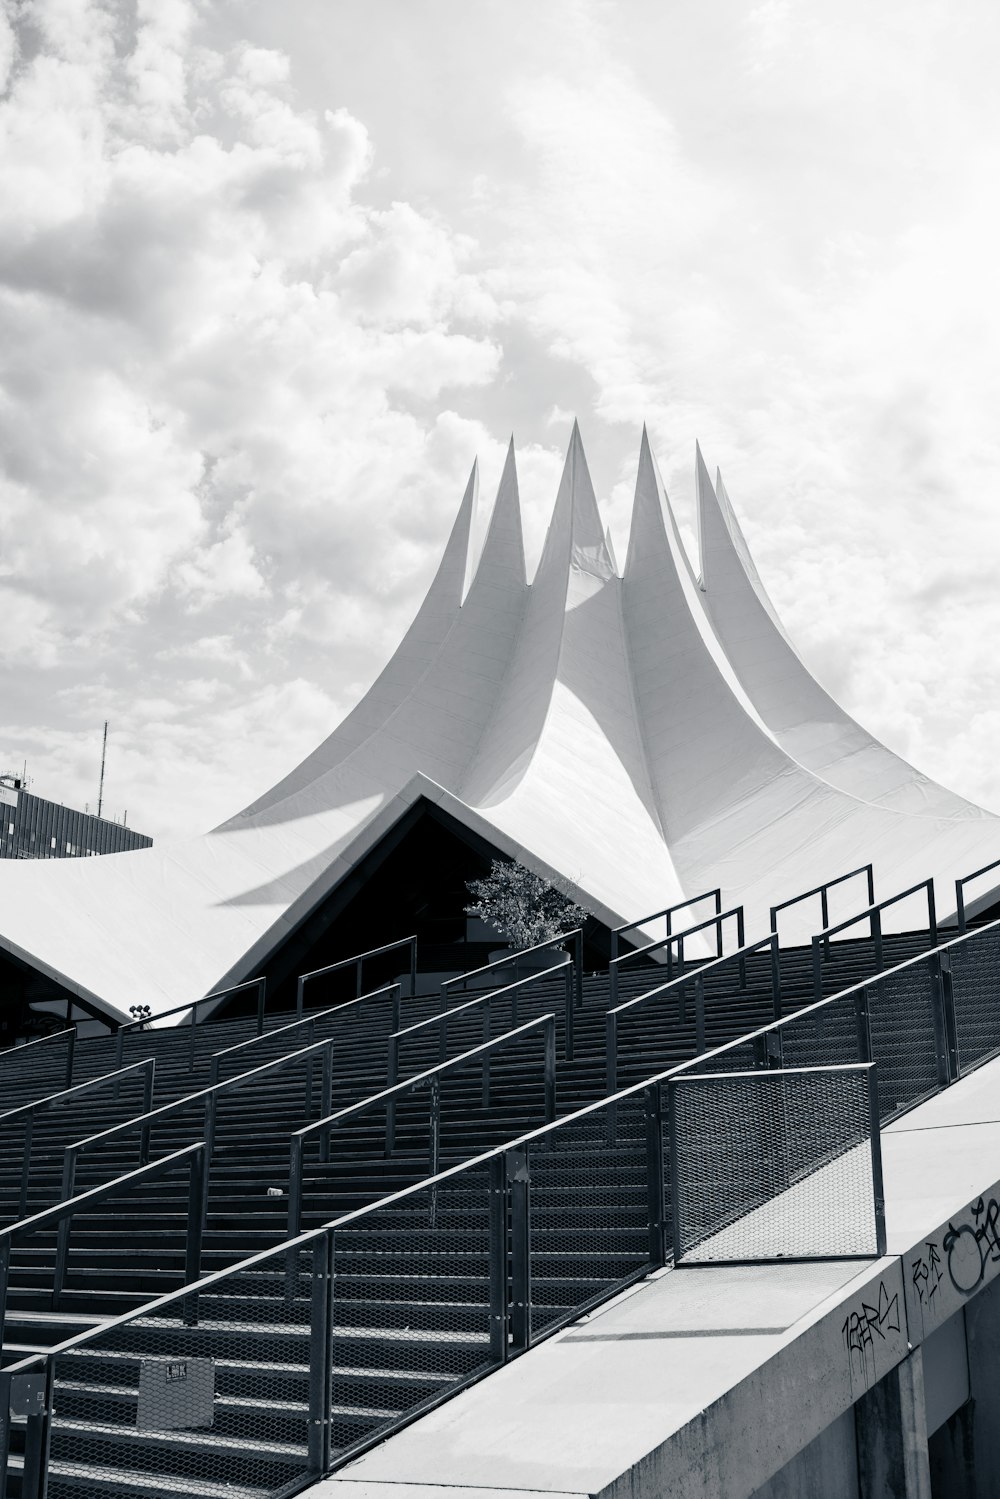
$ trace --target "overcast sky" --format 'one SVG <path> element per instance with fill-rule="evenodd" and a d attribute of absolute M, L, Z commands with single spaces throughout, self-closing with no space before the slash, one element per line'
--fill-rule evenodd
<path fill-rule="evenodd" d="M 206 829 L 260 793 L 330 731 L 390 654 L 426 588 L 476 454 L 490 494 L 514 431 L 531 563 L 537 556 L 574 413 L 621 558 L 643 420 L 682 520 L 692 521 L 694 439 L 721 469 L 764 580 L 800 649 L 825 685 L 870 729 L 936 779 L 1000 811 L 1000 569 L 999 10 L 992 2 L 709 0 L 700 5 L 544 0 L 0 0 L 0 769 L 27 766 L 38 795 L 95 805 L 103 719 L 111 719 L 105 809 L 157 837 Z"/>

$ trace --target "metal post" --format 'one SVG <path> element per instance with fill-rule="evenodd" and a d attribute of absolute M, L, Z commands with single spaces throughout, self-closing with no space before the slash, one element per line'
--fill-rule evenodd
<path fill-rule="evenodd" d="M 702 1055 L 706 1050 L 705 1033 L 705 991 L 703 975 L 699 970 L 695 982 L 696 993 L 695 1008 L 695 1041 L 696 1055 Z"/>
<path fill-rule="evenodd" d="M 143 1114 L 149 1113 L 152 1109 L 155 1074 L 155 1058 L 149 1058 L 144 1065 L 143 1098 Z"/>
<path fill-rule="evenodd" d="M 56 1249 L 50 1306 L 53 1311 L 58 1310 L 60 1296 L 64 1288 L 67 1268 L 73 1214 L 71 1212 L 61 1219 L 58 1224 Z"/>
<path fill-rule="evenodd" d="M 618 1034 L 618 1017 L 613 1011 L 609 1011 L 606 1016 L 605 1052 L 606 1092 L 611 1097 L 617 1092 L 617 1056 Z M 616 1142 L 616 1105 L 612 1102 L 607 1109 L 607 1131 L 608 1143 L 612 1145 Z"/>
<path fill-rule="evenodd" d="M 264 1027 L 264 1017 L 266 998 L 266 976 L 262 976 L 257 981 L 257 1026 L 256 1033 L 258 1037 L 263 1033 Z"/>
<path fill-rule="evenodd" d="M 959 935 L 964 935 L 966 931 L 966 920 L 964 890 L 964 880 L 958 878 L 955 882 L 956 901 L 958 930 Z"/>
<path fill-rule="evenodd" d="M 401 987 L 398 983 L 391 986 L 392 1027 L 393 1031 L 399 1031 L 401 1024 Z"/>
<path fill-rule="evenodd" d="M 552 1123 L 555 1118 L 556 1106 L 556 1044 L 554 1016 L 549 1015 L 544 1024 L 544 1080 L 545 1102 L 545 1124 Z"/>
<path fill-rule="evenodd" d="M 870 1006 L 868 986 L 863 984 L 855 993 L 855 1009 L 856 1031 L 859 1062 L 873 1062 L 870 1020 Z"/>
<path fill-rule="evenodd" d="M 887 1246 L 883 1173 L 880 1136 L 880 1120 L 876 1068 L 873 1064 L 868 1071 L 868 1090 L 874 1208 L 876 1235 L 876 1252 L 880 1257 L 885 1255 Z"/>
<path fill-rule="evenodd" d="M 519 1352 L 531 1347 L 530 1179 L 530 1171 L 528 1147 L 522 1146 L 505 1152 L 506 1175 L 511 1207 L 511 1339 L 513 1352 Z"/>
<path fill-rule="evenodd" d="M 332 1334 L 334 1242 L 334 1230 L 327 1230 L 312 1242 L 311 1307 L 309 1339 L 308 1469 L 311 1477 L 319 1478 L 328 1470 L 330 1456 L 330 1400 L 329 1396 L 330 1362 L 329 1352 Z M 286 1266 L 286 1274 L 293 1280 L 287 1288 L 286 1303 L 294 1301 L 295 1281 L 299 1256 L 295 1256 L 295 1269 Z"/>
<path fill-rule="evenodd" d="M 822 972 L 821 937 L 817 935 L 812 938 L 812 957 L 813 979 L 814 1001 L 822 1000 Z"/>
<path fill-rule="evenodd" d="M 933 876 L 927 880 L 927 894 L 930 947 L 937 947 L 937 934 L 936 903 Z"/>
<path fill-rule="evenodd" d="M 190 1017 L 189 1059 L 189 1071 L 193 1071 L 195 1063 L 195 1041 L 196 1013 L 197 1005 L 193 1004 L 191 1008 Z"/>
<path fill-rule="evenodd" d="M 0 1370 L 0 1499 L 6 1499 L 7 1491 L 7 1480 L 8 1458 L 10 1443 L 10 1423 L 11 1375 L 5 1370 Z"/>
<path fill-rule="evenodd" d="M 115 1070 L 121 1069 L 122 1064 L 124 1036 L 126 1027 L 120 1024 L 116 1034 L 115 1063 Z"/>
<path fill-rule="evenodd" d="M 34 1110 L 29 1110 L 24 1117 L 24 1135 L 19 1200 L 19 1217 L 25 1217 L 27 1213 L 28 1179 L 29 1178 L 34 1122 Z"/>
<path fill-rule="evenodd" d="M 737 910 L 737 946 L 741 953 L 739 961 L 739 980 L 741 989 L 745 991 L 747 987 L 747 981 L 746 958 L 742 951 L 745 945 L 745 924 L 743 907 L 739 906 Z"/>
<path fill-rule="evenodd" d="M 77 1030 L 76 1026 L 70 1026 L 67 1043 L 66 1070 L 66 1077 L 65 1084 L 66 1088 L 72 1087 L 75 1045 L 77 1034 Z"/>
<path fill-rule="evenodd" d="M 288 1238 L 295 1238 L 302 1230 L 303 1160 L 303 1141 L 300 1135 L 292 1134 L 290 1141 L 290 1155 L 288 1201 Z"/>
<path fill-rule="evenodd" d="M 417 939 L 414 935 L 410 942 L 410 999 L 414 998 L 416 994 L 417 952 Z"/>
<path fill-rule="evenodd" d="M 11 1236 L 7 1232 L 0 1240 L 0 1348 L 3 1344 L 7 1293 L 9 1274 L 11 1247 Z M 0 1484 L 0 1499 L 3 1499 L 3 1488 Z"/>
<path fill-rule="evenodd" d="M 941 955 L 936 952 L 928 955 L 928 968 L 931 990 L 931 1003 L 938 1088 L 942 1088 L 948 1085 L 951 1080 L 951 1074 L 944 1000 Z"/>
<path fill-rule="evenodd" d="M 209 1163 L 206 1147 L 202 1146 L 189 1160 L 189 1197 L 187 1227 L 185 1247 L 185 1284 L 190 1285 L 200 1280 L 203 1238 L 207 1220 Z M 186 1326 L 196 1325 L 198 1318 L 198 1297 L 195 1293 L 184 1298 L 183 1305 L 183 1321 Z"/>
<path fill-rule="evenodd" d="M 394 1094 L 390 1094 L 386 1101 L 385 1152 L 386 1158 L 390 1157 L 395 1147 L 396 1102 Z M 388 1073 L 387 1083 L 390 1090 L 396 1087 L 399 1081 L 398 1070 L 398 1054 L 399 1042 L 397 1034 L 392 1034 L 389 1039 Z"/>
<path fill-rule="evenodd" d="M 490 1102 L 490 1051 L 483 1051 L 481 1066 L 481 1103 L 483 1108 L 488 1110 Z M 491 1038 L 491 1022 L 489 997 L 487 996 L 483 1009 L 483 1032 L 482 1041 L 485 1046 Z"/>
<path fill-rule="evenodd" d="M 883 947 L 881 917 L 878 907 L 872 909 L 871 925 L 874 944 L 874 955 L 876 972 L 881 972 L 883 967 Z"/>
<path fill-rule="evenodd" d="M 356 985 L 355 998 L 360 997 L 362 990 L 363 957 L 359 957 L 355 965 L 356 973 Z"/>
<path fill-rule="evenodd" d="M 609 1009 L 613 1009 L 618 1005 L 619 983 L 619 964 L 617 958 L 614 958 L 609 965 Z"/>
<path fill-rule="evenodd" d="M 576 932 L 574 939 L 574 952 L 573 957 L 575 972 L 576 1002 L 577 1008 L 582 1008 L 584 1000 L 583 977 L 583 937 L 582 928 Z"/>
<path fill-rule="evenodd" d="M 821 930 L 825 933 L 830 924 L 829 915 L 829 907 L 828 888 L 825 884 L 821 889 Z M 824 949 L 825 957 L 829 960 L 830 952 L 830 939 L 827 935 L 824 939 Z"/>
<path fill-rule="evenodd" d="M 874 905 L 875 898 L 873 866 L 870 862 L 866 867 L 867 875 L 867 880 L 868 902 L 869 906 Z"/>
<path fill-rule="evenodd" d="M 771 978 L 773 1013 L 775 1020 L 780 1020 L 782 1016 L 782 1005 L 780 967 L 780 951 L 777 933 L 774 933 L 770 942 Z"/>
<path fill-rule="evenodd" d="M 962 1074 L 961 1061 L 957 1031 L 957 1017 L 954 993 L 954 979 L 951 964 L 951 954 L 946 949 L 940 956 L 941 970 L 943 1010 L 947 1048 L 951 1078 L 956 1081 Z"/>
<path fill-rule="evenodd" d="M 305 975 L 300 975 L 297 980 L 296 995 L 296 1019 L 302 1019 L 304 1012 L 304 993 Z"/>
<path fill-rule="evenodd" d="M 332 1037 L 323 1054 L 322 1094 L 319 1117 L 328 1117 L 332 1112 L 333 1076 L 333 1042 Z M 325 1137 L 328 1143 L 329 1136 L 328 1131 Z"/>
<path fill-rule="evenodd" d="M 564 1030 L 564 1060 L 571 1063 L 575 1057 L 573 979 L 571 967 L 567 965 L 565 971 Z"/>
<path fill-rule="evenodd" d="M 439 1019 L 437 1024 L 438 1040 L 438 1062 L 442 1063 L 446 1060 L 447 1054 L 447 1020 L 446 1015 L 442 1015 Z"/>
<path fill-rule="evenodd" d="M 490 1360 L 500 1364 L 506 1362 L 508 1346 L 507 1307 L 507 1190 L 504 1155 L 495 1155 L 489 1162 L 489 1266 L 490 1292 Z"/>
<path fill-rule="evenodd" d="M 676 1120 L 676 1084 L 673 1080 L 667 1079 L 667 1091 L 668 1161 L 672 1258 L 675 1267 L 680 1264 L 683 1254 L 678 1179 L 677 1133 Z"/>
<path fill-rule="evenodd" d="M 435 1075 L 430 1082 L 430 1109 L 429 1176 L 434 1178 L 439 1171 L 440 1145 L 441 1108 L 439 1078 Z M 430 1190 L 430 1225 L 433 1229 L 436 1224 L 437 1189 L 433 1185 Z"/>
<path fill-rule="evenodd" d="M 52 1361 L 47 1359 L 44 1368 L 44 1390 L 41 1410 L 28 1416 L 26 1426 L 21 1491 L 22 1499 L 44 1499 L 47 1491 L 52 1383 Z"/>
<path fill-rule="evenodd" d="M 664 1191 L 664 1172 L 660 1083 L 654 1083 L 644 1091 L 646 1138 L 647 1203 L 649 1234 L 649 1254 L 651 1266 L 658 1267 L 665 1265 L 667 1257 Z"/>

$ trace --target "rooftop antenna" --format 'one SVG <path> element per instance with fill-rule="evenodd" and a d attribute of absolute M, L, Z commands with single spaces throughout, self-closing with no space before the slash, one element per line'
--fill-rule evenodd
<path fill-rule="evenodd" d="M 101 818 L 103 798 L 103 789 L 105 773 L 106 753 L 108 730 L 108 721 L 104 722 L 101 766 L 97 812 L 98 818 Z"/>

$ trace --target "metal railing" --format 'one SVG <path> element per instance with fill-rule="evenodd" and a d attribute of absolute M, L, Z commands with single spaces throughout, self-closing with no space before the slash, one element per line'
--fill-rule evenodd
<path fill-rule="evenodd" d="M 172 1293 L 0 1371 L 0 1419 L 15 1405 L 27 1419 L 23 1499 L 41 1499 L 56 1409 L 55 1384 L 79 1378 L 76 1356 L 117 1356 L 121 1384 L 137 1389 L 141 1358 L 162 1362 L 188 1352 L 178 1333 L 183 1297 L 195 1298 L 199 1320 L 222 1345 L 238 1303 L 241 1338 L 260 1325 L 262 1357 L 255 1363 L 244 1349 L 246 1434 L 205 1433 L 203 1478 L 238 1482 L 277 1499 L 345 1462 L 671 1259 L 690 1257 L 693 1239 L 709 1259 L 736 1220 L 755 1251 L 763 1241 L 772 1255 L 788 1261 L 810 1223 L 802 1202 L 824 1207 L 824 1258 L 884 1250 L 875 1155 L 881 1118 L 921 1100 L 924 1078 L 915 1070 L 904 1096 L 857 1108 L 882 1049 L 941 1047 L 938 1089 L 1000 1049 L 1000 1016 L 993 998 L 1000 956 L 998 921 L 556 1121 Z M 406 1360 L 427 1340 L 434 1348 L 435 1390 L 415 1386 L 407 1401 L 368 1399 L 367 1427 L 347 1424 L 344 1370 L 335 1366 L 344 1341 L 369 1325 L 370 1291 L 350 1285 L 375 1275 L 426 1309 L 428 1277 L 452 1274 L 458 1252 L 472 1321 L 449 1341 L 451 1304 L 443 1301 L 425 1336 L 406 1340 Z M 673 1214 L 672 1157 L 705 1136 L 669 1128 L 670 1097 L 690 1078 L 690 1098 L 743 1083 L 742 1106 L 734 1113 L 721 1093 L 716 1111 L 742 1122 L 740 1142 L 771 1148 L 776 1169 L 744 1178 L 743 1152 L 727 1148 L 689 1174 L 683 1202 L 692 1202 L 690 1182 L 706 1180 L 705 1165 L 722 1173 L 717 1208 L 699 1202 L 695 1235 Z M 278 1478 L 253 1446 L 259 1414 L 275 1403 L 273 1348 L 275 1335 L 297 1334 L 308 1385 L 287 1470 Z M 823 1073 L 807 1100 L 809 1129 L 791 1168 L 782 1147 L 800 1079 Z M 93 1460 L 78 1423 L 52 1461 L 63 1464 L 69 1441 L 76 1466 L 100 1465 L 104 1479 L 133 1459 L 102 1446 Z M 912 1046 L 914 975 L 928 984 L 941 1018 Z M 589 1153 L 586 1221 L 569 1223 L 562 1204 Z M 363 1361 L 369 1385 L 396 1388 L 400 1376 L 384 1361 Z M 569 1280 L 546 1259 L 564 1260 L 569 1246 L 587 1274 Z M 139 1435 L 132 1445 L 160 1461 L 169 1444 Z M 642 1181 L 641 1206 L 626 1207 L 621 1182 Z M 604 1116 L 613 1107 L 621 1124 L 609 1155 Z M 724 1173 L 737 1183 L 745 1211 L 734 1217 Z M 947 1035 L 969 1032 L 968 1054 L 949 1050 Z M 855 1169 L 867 1150 L 873 1163 L 868 1176 Z M 819 1066 L 799 1060 L 808 1050 L 826 1058 Z M 845 1090 L 852 1100 L 847 1110 L 830 1107 Z M 773 1244 L 776 1225 L 789 1236 Z"/>
<path fill-rule="evenodd" d="M 39 1054 L 33 1049 L 45 1045 L 57 1043 L 65 1043 L 67 1047 L 65 1082 L 66 1088 L 72 1085 L 72 1079 L 75 1045 L 77 1037 L 77 1028 L 75 1024 L 61 1030 L 22 1045 L 3 1049 L 0 1053 L 0 1068 L 5 1063 L 22 1057 L 30 1050 L 32 1063 Z"/>
<path fill-rule="evenodd" d="M 958 929 L 960 934 L 964 934 L 967 929 L 967 924 L 965 894 L 965 886 L 985 874 L 1000 867 L 1000 858 L 960 878 L 955 881 L 956 909 Z"/>
<path fill-rule="evenodd" d="M 302 1222 L 305 1144 L 315 1136 L 318 1140 L 321 1161 L 328 1161 L 330 1136 L 336 1127 L 369 1112 L 386 1109 L 384 1156 L 391 1157 L 396 1147 L 396 1103 L 401 1098 L 427 1088 L 429 1092 L 428 1154 L 432 1176 L 437 1173 L 440 1151 L 441 1106 L 440 1083 L 442 1077 L 508 1048 L 533 1031 L 542 1030 L 544 1049 L 544 1108 L 546 1124 L 554 1120 L 556 1105 L 555 1041 L 555 1015 L 547 1014 L 531 1020 L 462 1054 L 302 1128 L 292 1134 L 290 1148 L 288 1233 L 291 1238 L 300 1232 Z"/>
<path fill-rule="evenodd" d="M 563 948 L 571 941 L 573 945 L 572 959 L 574 972 L 575 1006 L 579 1009 L 583 1003 L 583 933 L 581 928 L 575 928 L 538 944 L 514 951 L 477 968 L 443 981 L 440 986 L 442 995 L 459 986 L 464 988 L 469 980 L 513 965 L 515 980 L 518 979 L 521 960 L 548 950 Z"/>
<path fill-rule="evenodd" d="M 780 913 L 817 895 L 820 895 L 821 911 L 821 925 L 824 930 L 829 926 L 829 891 L 834 888 L 860 875 L 866 875 L 868 902 L 870 908 L 875 902 L 873 866 L 870 862 L 836 878 L 770 907 L 770 929 L 774 932 L 778 932 L 778 917 Z M 829 937 L 826 941 L 826 951 L 829 955 Z"/>
<path fill-rule="evenodd" d="M 811 940 L 814 997 L 818 999 L 822 997 L 822 966 L 830 954 L 830 938 L 865 920 L 869 921 L 870 935 L 874 945 L 875 971 L 881 971 L 883 963 L 883 937 L 881 912 L 923 890 L 926 895 L 929 940 L 932 948 L 937 946 L 937 924 L 933 877 L 929 878 L 867 907 L 854 915 L 815 934 Z"/>
<path fill-rule="evenodd" d="M 417 956 L 417 935 L 412 935 L 300 975 L 297 982 L 296 999 L 296 1016 L 301 1017 L 304 1012 L 304 993 L 306 984 L 320 978 L 354 967 L 355 971 L 355 998 L 362 997 L 363 967 L 365 961 L 405 947 L 409 950 L 410 998 L 416 993 Z"/>
<path fill-rule="evenodd" d="M 119 1098 L 121 1082 L 131 1074 L 142 1074 L 143 1081 L 142 1104 L 143 1112 L 148 1112 L 152 1105 L 155 1069 L 154 1058 L 148 1058 L 96 1078 L 69 1087 L 28 1104 L 19 1106 L 0 1115 L 0 1127 L 11 1124 L 22 1118 L 24 1122 L 18 1216 L 22 1218 L 26 1214 L 35 1120 L 36 1116 L 54 1107 L 61 1107 L 71 1098 L 100 1089 L 109 1084 L 114 1085 L 114 1097 Z"/>
<path fill-rule="evenodd" d="M 565 976 L 564 1017 L 564 1060 L 574 1060 L 574 987 L 572 961 L 566 954 L 562 961 L 549 968 L 473 998 L 442 1012 L 430 1016 L 394 1033 L 389 1037 L 388 1060 L 388 1082 L 391 1087 L 398 1081 L 400 1049 L 404 1037 L 410 1038 L 436 1027 L 438 1043 L 438 1063 L 447 1060 L 449 1024 L 461 1018 L 469 1019 L 480 1010 L 484 1042 L 491 1039 L 494 1001 L 510 998 L 510 1029 L 519 1025 L 519 1001 L 527 988 L 543 980 L 549 981 L 561 971 Z M 488 1097 L 488 1062 L 484 1062 L 484 1093 Z M 549 997 L 543 996 L 543 1004 Z"/>
<path fill-rule="evenodd" d="M 237 1053 L 245 1052 L 281 1036 L 304 1027 L 308 1038 L 307 1045 L 315 1040 L 315 1028 L 319 1023 L 341 1015 L 358 1007 L 356 1014 L 360 1015 L 360 1007 L 366 1002 L 388 995 L 391 1002 L 391 1029 L 398 1029 L 401 986 L 397 983 L 372 991 L 353 1000 L 315 1012 L 281 1026 L 274 1027 L 262 1035 L 255 1036 L 222 1049 L 212 1055 L 210 1070 L 210 1087 L 220 1081 L 219 1075 L 224 1061 Z M 353 1012 L 349 1018 L 357 1018 Z"/>
<path fill-rule="evenodd" d="M 207 1179 L 205 1142 L 195 1142 L 153 1163 L 149 1163 L 108 1183 L 81 1193 L 0 1230 L 0 1347 L 3 1343 L 11 1254 L 14 1245 L 38 1233 L 57 1228 L 57 1246 L 51 1298 L 51 1309 L 57 1310 L 65 1283 L 73 1218 L 129 1190 L 135 1183 L 153 1180 L 185 1164 L 189 1167 L 189 1213 L 185 1233 L 185 1285 L 199 1278 L 201 1267 L 201 1246 L 204 1218 L 203 1206 Z"/>
<path fill-rule="evenodd" d="M 715 915 L 721 914 L 722 908 L 721 886 L 715 888 L 612 929 L 610 936 L 610 956 L 613 961 L 620 954 L 620 940 L 623 934 L 636 929 L 662 917 L 666 917 L 666 934 L 669 938 L 672 934 L 672 918 L 678 911 L 691 910 L 695 906 L 706 900 L 713 899 Z M 722 956 L 722 936 L 720 928 L 717 932 L 717 956 Z"/>
<path fill-rule="evenodd" d="M 695 991 L 695 1037 L 696 1055 L 704 1054 L 706 1043 L 706 1005 L 705 986 L 706 978 L 715 978 L 725 965 L 737 962 L 739 989 L 746 990 L 746 958 L 766 948 L 770 950 L 771 990 L 772 1007 L 776 1018 L 781 1015 L 781 991 L 777 933 L 772 932 L 768 936 L 743 946 L 725 957 L 710 960 L 691 974 L 684 974 L 620 1004 L 607 1012 L 605 1026 L 605 1088 L 608 1095 L 618 1092 L 618 1058 L 621 1016 L 655 1000 L 663 1002 L 664 998 L 676 994 L 679 1002 L 679 1019 L 683 1026 L 687 1021 L 686 998 L 688 984 L 693 984 Z"/>
<path fill-rule="evenodd" d="M 741 949 L 745 942 L 744 910 L 740 905 L 724 912 L 720 911 L 711 917 L 683 930 L 611 958 L 609 962 L 609 1007 L 614 1009 L 618 1004 L 620 968 L 625 964 L 666 947 L 666 965 L 668 981 L 673 978 L 673 953 L 676 945 L 678 966 L 684 966 L 684 940 L 710 927 L 714 928 L 716 934 L 717 960 L 723 958 L 723 925 L 727 920 L 734 919 L 736 923 L 736 937 L 737 949 Z M 740 960 L 741 986 L 745 988 L 745 964 Z M 706 964 L 714 960 L 706 959 Z"/>
<path fill-rule="evenodd" d="M 189 1068 L 194 1066 L 197 1017 L 198 1010 L 206 1004 L 215 1003 L 248 989 L 255 988 L 257 992 L 257 1036 L 263 1033 L 266 998 L 266 977 L 257 977 L 208 994 L 193 1002 L 176 1006 L 159 1014 L 143 1017 L 119 1026 L 116 1036 L 116 1065 L 121 1066 L 125 1034 L 140 1030 L 153 1029 L 156 1022 L 186 1012 L 190 1011 Z"/>
<path fill-rule="evenodd" d="M 64 1149 L 62 1192 L 64 1199 L 74 1195 L 78 1162 L 84 1152 L 130 1133 L 139 1132 L 138 1154 L 140 1167 L 148 1163 L 150 1149 L 151 1133 L 157 1125 L 188 1108 L 200 1105 L 203 1111 L 202 1128 L 207 1149 L 206 1173 L 210 1172 L 217 1125 L 218 1100 L 221 1095 L 238 1090 L 262 1079 L 265 1075 L 304 1061 L 308 1064 L 305 1109 L 312 1112 L 313 1067 L 315 1060 L 322 1060 L 323 1067 L 320 1111 L 327 1112 L 332 1105 L 332 1049 L 335 1038 L 326 1038 L 291 1053 L 280 1056 L 253 1069 L 194 1092 L 151 1111 L 72 1143 Z"/>

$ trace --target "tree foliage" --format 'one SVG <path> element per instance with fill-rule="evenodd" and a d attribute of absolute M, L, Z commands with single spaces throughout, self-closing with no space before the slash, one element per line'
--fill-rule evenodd
<path fill-rule="evenodd" d="M 489 876 L 465 883 L 476 903 L 464 908 L 467 915 L 479 918 L 493 926 L 516 948 L 529 947 L 548 940 L 583 924 L 589 913 L 568 894 L 519 863 L 493 859 Z"/>

